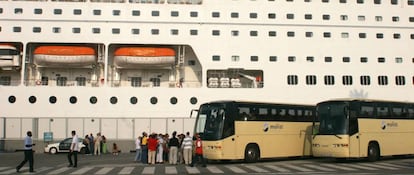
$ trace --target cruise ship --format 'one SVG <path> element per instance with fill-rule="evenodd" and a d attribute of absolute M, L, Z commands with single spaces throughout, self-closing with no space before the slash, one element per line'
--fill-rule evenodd
<path fill-rule="evenodd" d="M 414 0 L 0 0 L 0 137 L 4 147 L 13 147 L 6 142 L 22 139 L 28 130 L 32 130 L 34 138 L 40 141 L 53 134 L 54 140 L 69 137 L 71 130 L 76 130 L 80 136 L 101 131 L 110 140 L 132 140 L 144 131 L 164 133 L 193 131 L 195 118 L 191 116 L 191 110 L 206 102 L 218 100 L 240 100 L 281 103 L 315 104 L 320 101 L 335 98 L 365 98 L 414 102 Z"/>

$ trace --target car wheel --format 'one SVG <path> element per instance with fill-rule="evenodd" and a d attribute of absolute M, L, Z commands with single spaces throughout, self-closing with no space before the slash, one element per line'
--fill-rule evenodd
<path fill-rule="evenodd" d="M 51 149 L 50 147 L 49 153 L 52 154 L 56 154 L 58 152 L 57 149 L 58 148 L 53 147 Z"/>
<path fill-rule="evenodd" d="M 86 148 L 84 147 L 85 148 L 81 148 L 80 152 L 81 154 L 85 154 L 86 152 Z"/>

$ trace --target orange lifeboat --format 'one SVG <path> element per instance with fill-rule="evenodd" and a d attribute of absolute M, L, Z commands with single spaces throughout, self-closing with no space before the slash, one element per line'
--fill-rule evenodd
<path fill-rule="evenodd" d="M 174 49 L 169 48 L 147 47 L 122 47 L 115 50 L 114 55 L 114 63 L 119 67 L 126 67 L 149 66 L 167 66 L 171 65 L 175 63 L 175 53 Z"/>
<path fill-rule="evenodd" d="M 97 58 L 95 50 L 93 48 L 86 46 L 38 46 L 34 51 L 34 58 L 35 64 L 45 66 L 86 66 L 95 63 Z"/>

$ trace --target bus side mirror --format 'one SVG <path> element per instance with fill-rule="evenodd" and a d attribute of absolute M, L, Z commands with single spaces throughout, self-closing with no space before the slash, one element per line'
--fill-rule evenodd
<path fill-rule="evenodd" d="M 192 118 L 193 114 L 194 112 L 196 117 L 197 115 L 199 110 L 197 109 L 192 109 L 190 114 L 190 118 Z M 196 113 L 195 114 L 195 112 L 196 112 Z"/>

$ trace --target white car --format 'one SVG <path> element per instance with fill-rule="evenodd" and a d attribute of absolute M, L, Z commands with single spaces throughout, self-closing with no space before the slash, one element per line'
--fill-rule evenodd
<path fill-rule="evenodd" d="M 61 152 L 69 152 L 70 147 L 72 142 L 72 138 L 67 138 L 62 141 L 57 143 L 52 143 L 47 145 L 44 150 L 45 153 L 55 154 Z M 83 143 L 83 139 L 79 138 L 79 149 L 81 154 L 84 154 L 86 149 L 86 147 Z"/>

